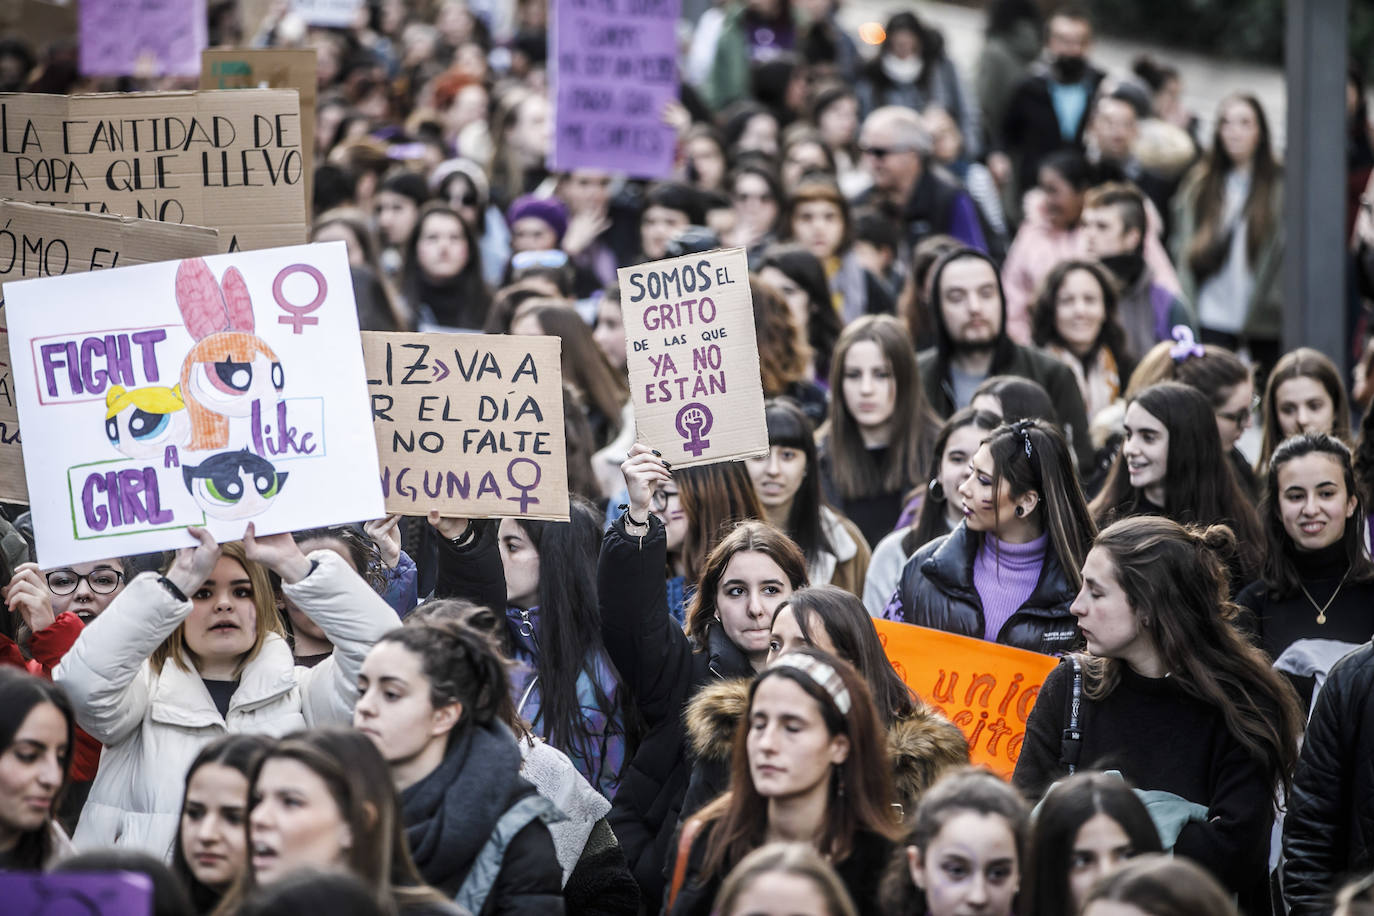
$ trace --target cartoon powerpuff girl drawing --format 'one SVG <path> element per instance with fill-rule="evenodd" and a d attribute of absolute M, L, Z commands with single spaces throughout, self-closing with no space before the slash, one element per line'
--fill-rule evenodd
<path fill-rule="evenodd" d="M 237 268 L 228 268 L 219 284 L 203 258 L 183 260 L 177 270 L 176 297 L 186 328 L 197 342 L 184 359 L 179 386 L 192 424 L 188 451 L 224 448 L 229 444 L 229 417 L 250 417 L 255 400 L 260 402 L 264 414 L 280 400 L 285 381 L 282 366 L 274 351 L 254 333 L 255 319 L 246 283 Z"/>
<path fill-rule="evenodd" d="M 162 455 L 168 446 L 185 446 L 190 424 L 179 387 L 151 386 L 133 389 L 114 384 L 107 393 L 106 435 L 111 444 L 120 452 L 131 458 L 147 458 Z"/>

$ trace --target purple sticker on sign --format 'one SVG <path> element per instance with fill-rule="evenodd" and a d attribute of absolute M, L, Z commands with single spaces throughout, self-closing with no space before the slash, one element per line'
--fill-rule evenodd
<path fill-rule="evenodd" d="M 153 896 L 152 880 L 145 874 L 128 872 L 39 874 L 3 871 L 0 875 L 0 899 L 5 900 L 4 912 L 13 916 L 48 916 L 58 914 L 80 914 L 84 916 L 151 916 Z"/>
<path fill-rule="evenodd" d="M 672 173 L 676 150 L 676 131 L 661 118 L 665 106 L 678 98 L 676 28 L 681 0 L 553 0 L 550 39 L 550 76 L 555 104 L 552 168 L 557 171 L 586 168 L 625 173 L 638 178 L 664 178 Z"/>

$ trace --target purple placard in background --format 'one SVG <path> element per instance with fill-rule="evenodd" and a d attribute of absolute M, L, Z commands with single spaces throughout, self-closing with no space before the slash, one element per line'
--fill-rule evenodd
<path fill-rule="evenodd" d="M 132 872 L 39 874 L 14 872 L 0 872 L 0 899 L 5 900 L 4 913 L 8 916 L 105 916 L 151 916 L 153 903 L 152 881 L 147 875 Z"/>
<path fill-rule="evenodd" d="M 555 114 L 551 166 L 556 172 L 586 167 L 643 178 L 662 178 L 671 175 L 675 157 L 676 133 L 661 117 L 665 104 L 678 98 L 676 30 L 681 0 L 553 0 L 549 55 Z"/>
<path fill-rule="evenodd" d="M 79 65 L 81 73 L 88 76 L 199 76 L 201 70 L 200 53 L 208 44 L 206 0 L 81 0 L 79 7 Z"/>

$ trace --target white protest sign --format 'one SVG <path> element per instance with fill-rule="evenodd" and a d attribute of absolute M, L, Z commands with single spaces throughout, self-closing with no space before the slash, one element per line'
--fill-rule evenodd
<path fill-rule="evenodd" d="M 767 454 L 768 441 L 746 252 L 736 247 L 618 269 L 631 391 L 634 398 L 637 439 L 660 451 L 677 468 Z"/>
<path fill-rule="evenodd" d="M 379 517 L 384 510 L 346 247 L 338 242 L 194 258 L 5 284 L 6 313 L 39 563 L 46 567 L 190 545 L 189 525 L 205 525 L 220 542 L 240 538 L 249 520 L 264 534 Z"/>

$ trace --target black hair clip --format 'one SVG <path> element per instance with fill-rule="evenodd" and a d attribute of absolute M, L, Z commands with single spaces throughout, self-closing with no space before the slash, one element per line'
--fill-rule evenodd
<path fill-rule="evenodd" d="M 1015 434 L 1019 436 L 1022 441 L 1025 454 L 1028 460 L 1032 457 L 1032 444 L 1029 435 L 1030 428 L 1033 428 L 1034 421 L 1029 419 L 1022 419 L 1012 424 L 1011 428 Z"/>

